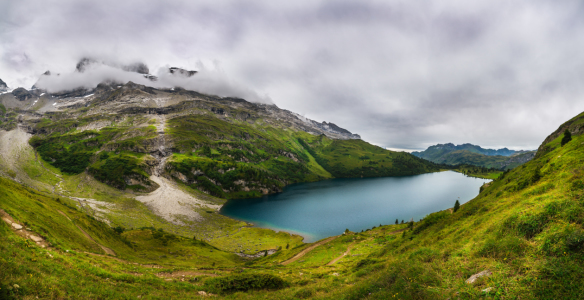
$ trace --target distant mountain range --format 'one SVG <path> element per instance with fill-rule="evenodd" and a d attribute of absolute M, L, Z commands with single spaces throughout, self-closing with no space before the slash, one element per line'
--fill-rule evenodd
<path fill-rule="evenodd" d="M 535 151 L 525 150 L 521 150 L 517 151 L 506 148 L 498 149 L 486 149 L 479 146 L 467 143 L 460 145 L 455 145 L 450 143 L 431 146 L 424 151 L 418 152 L 412 152 L 413 155 L 436 163 L 453 165 L 462 164 L 468 164 L 485 167 L 505 170 L 514 168 L 532 159 L 535 155 Z"/>

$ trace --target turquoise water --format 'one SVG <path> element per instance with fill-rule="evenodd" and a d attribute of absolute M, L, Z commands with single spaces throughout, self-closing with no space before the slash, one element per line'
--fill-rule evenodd
<path fill-rule="evenodd" d="M 221 209 L 221 214 L 237 219 L 253 223 L 257 226 L 299 234 L 305 237 L 305 242 L 311 242 L 334 235 L 339 235 L 346 229 L 357 232 L 380 225 L 394 224 L 396 219 L 408 221 L 412 218 L 417 221 L 430 213 L 451 208 L 457 199 L 463 204 L 478 195 L 480 186 L 490 180 L 468 177 L 452 171 L 400 177 L 344 179 L 334 179 L 311 183 L 304 183 L 287 186 L 282 193 L 250 199 L 229 200 Z"/>

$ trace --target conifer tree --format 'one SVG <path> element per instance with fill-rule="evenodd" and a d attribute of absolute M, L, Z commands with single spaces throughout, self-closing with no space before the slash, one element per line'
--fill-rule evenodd
<path fill-rule="evenodd" d="M 567 129 L 564 131 L 564 135 L 561 141 L 561 146 L 563 146 L 569 142 L 570 142 L 572 138 L 571 139 L 571 134 L 569 130 Z"/>
<path fill-rule="evenodd" d="M 456 200 L 453 210 L 453 212 L 455 212 L 459 210 L 460 206 L 460 204 L 458 200 Z"/>
<path fill-rule="evenodd" d="M 395 224 L 397 225 L 399 223 L 398 219 L 396 219 Z"/>

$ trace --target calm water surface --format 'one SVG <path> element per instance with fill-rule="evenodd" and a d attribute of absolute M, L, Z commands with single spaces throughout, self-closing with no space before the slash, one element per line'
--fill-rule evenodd
<path fill-rule="evenodd" d="M 393 224 L 396 219 L 408 221 L 412 218 L 417 221 L 430 213 L 452 207 L 457 199 L 463 204 L 478 195 L 480 186 L 490 180 L 468 177 L 452 171 L 400 177 L 345 179 L 334 179 L 311 183 L 304 183 L 287 186 L 282 193 L 251 199 L 230 200 L 221 209 L 221 214 L 237 219 L 254 223 L 256 226 L 295 233 L 305 237 L 305 242 L 312 242 L 327 237 L 340 234 L 347 228 L 353 231 L 360 231 L 375 226 Z"/>

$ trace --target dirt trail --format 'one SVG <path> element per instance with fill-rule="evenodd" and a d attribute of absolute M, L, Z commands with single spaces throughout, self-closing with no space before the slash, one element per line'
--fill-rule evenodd
<path fill-rule="evenodd" d="M 49 244 L 41 237 L 35 233 L 26 228 L 21 224 L 16 221 L 7 213 L 4 210 L 0 209 L 0 218 L 9 225 L 14 232 L 18 235 L 26 239 L 32 240 L 34 242 L 38 245 L 43 248 L 49 248 Z"/>
<path fill-rule="evenodd" d="M 64 216 L 70 221 L 83 233 L 86 238 L 92 241 L 98 245 L 105 253 L 114 256 L 116 256 L 115 252 L 111 249 L 102 245 L 96 241 L 86 232 L 79 226 L 72 221 L 65 213 L 59 210 L 57 211 Z"/>
<path fill-rule="evenodd" d="M 337 238 L 339 236 L 334 236 L 326 239 L 322 241 L 312 245 L 309 247 L 305 249 L 291 258 L 281 263 L 281 265 L 287 265 L 294 262 L 316 248 L 329 242 Z"/>
<path fill-rule="evenodd" d="M 332 265 L 342 258 L 349 254 L 351 250 L 356 242 L 353 242 L 353 243 L 349 245 L 346 251 L 340 256 L 334 259 L 326 265 Z"/>

